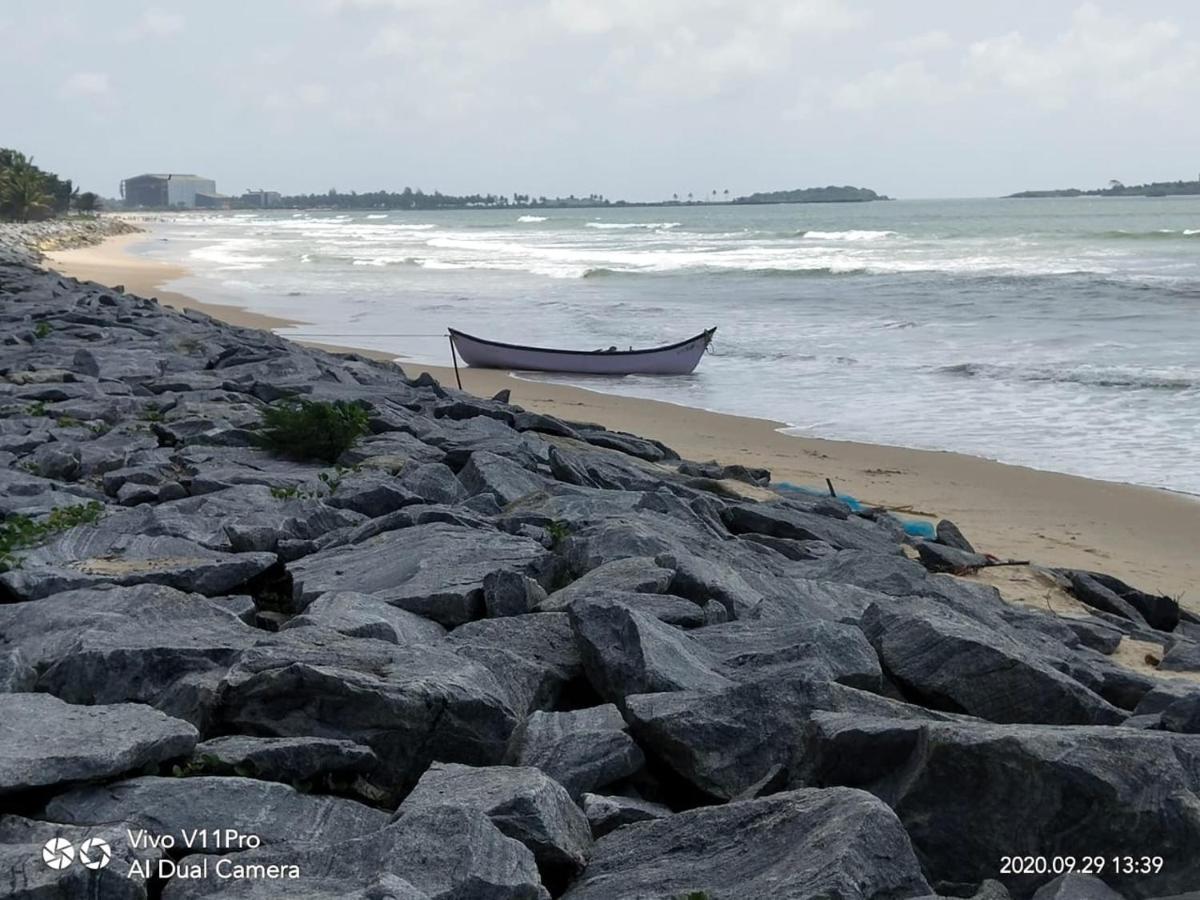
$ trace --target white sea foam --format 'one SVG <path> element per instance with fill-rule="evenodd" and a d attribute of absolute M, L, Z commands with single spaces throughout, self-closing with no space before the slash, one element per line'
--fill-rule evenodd
<path fill-rule="evenodd" d="M 267 264 L 279 261 L 276 257 L 246 252 L 256 248 L 259 242 L 246 239 L 233 239 L 192 249 L 188 254 L 191 259 L 215 264 L 222 270 L 257 269 Z"/>
<path fill-rule="evenodd" d="M 535 223 L 547 221 L 548 217 L 544 216 L 526 215 L 522 215 L 518 217 L 517 222 L 522 223 Z"/>
<path fill-rule="evenodd" d="M 366 219 L 376 220 L 374 219 L 384 219 L 388 218 L 388 213 L 384 213 L 380 214 L 367 214 Z"/>
<path fill-rule="evenodd" d="M 585 223 L 585 226 L 591 228 L 605 230 L 647 229 L 662 230 L 667 230 L 679 227 L 681 223 L 677 222 L 642 223 L 623 223 L 593 221 Z"/>
<path fill-rule="evenodd" d="M 878 240 L 894 236 L 898 233 L 890 230 L 868 230 L 852 229 L 844 231 L 831 231 L 809 230 L 800 233 L 801 237 L 818 240 L 864 241 Z"/>

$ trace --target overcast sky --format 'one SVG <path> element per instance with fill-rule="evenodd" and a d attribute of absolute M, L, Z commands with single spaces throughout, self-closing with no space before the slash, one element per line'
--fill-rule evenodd
<path fill-rule="evenodd" d="M 189 171 L 213 177 L 224 194 L 260 187 L 290 192 L 417 187 L 453 192 L 592 193 L 637 200 L 729 189 L 733 194 L 835 183 L 861 185 L 898 197 L 989 196 L 1024 189 L 1198 177 L 1200 170 L 1200 0 L 1147 0 L 1140 2 L 1049 0 L 453 0 L 235 0 L 149 4 L 132 0 L 5 0 L 0 7 L 0 143 L 33 154 L 39 164 L 109 197 L 121 178 L 147 171 Z"/>

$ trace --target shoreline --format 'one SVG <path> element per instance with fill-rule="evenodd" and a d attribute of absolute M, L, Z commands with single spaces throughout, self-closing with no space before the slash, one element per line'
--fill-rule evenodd
<path fill-rule="evenodd" d="M 1026 468 L 962 454 L 796 436 L 780 432 L 785 424 L 522 378 L 500 371 L 462 368 L 463 390 L 482 396 L 510 389 L 514 404 L 569 419 L 589 421 L 661 440 L 688 458 L 769 468 L 773 479 L 818 487 L 829 477 L 839 490 L 869 503 L 887 506 L 911 517 L 950 518 L 980 550 L 1000 557 L 1030 559 L 1041 565 L 1093 569 L 1113 574 L 1146 591 L 1180 596 L 1185 607 L 1200 612 L 1200 502 L 1189 494 Z M 45 265 L 67 276 L 115 285 L 178 309 L 193 309 L 243 327 L 274 329 L 305 323 L 202 300 L 161 287 L 190 273 L 185 267 L 137 257 L 128 248 L 147 239 L 144 234 L 121 235 L 90 247 L 47 253 Z M 1014 599 L 1045 604 L 1052 589 L 1028 568 L 985 570 L 983 577 Z M 426 370 L 444 384 L 454 385 L 454 369 L 411 363 L 393 354 L 300 339 L 302 345 L 400 362 L 412 376 Z"/>

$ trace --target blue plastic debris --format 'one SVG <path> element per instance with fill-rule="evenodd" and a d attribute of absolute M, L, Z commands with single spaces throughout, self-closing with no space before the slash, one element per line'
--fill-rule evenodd
<path fill-rule="evenodd" d="M 933 524 L 925 521 L 906 519 L 898 517 L 907 535 L 931 540 L 936 538 L 936 531 Z M 802 494 L 808 496 L 826 497 L 830 495 L 826 489 L 803 486 L 787 482 L 780 482 L 775 485 L 776 490 L 782 493 Z M 863 504 L 858 500 L 850 495 L 838 494 L 835 499 L 844 502 L 853 512 L 862 512 Z"/>

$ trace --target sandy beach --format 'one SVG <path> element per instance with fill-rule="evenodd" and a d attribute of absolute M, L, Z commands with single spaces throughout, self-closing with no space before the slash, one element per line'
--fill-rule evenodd
<path fill-rule="evenodd" d="M 1194 498 L 1159 490 L 1041 471 L 959 454 L 797 437 L 781 433 L 782 423 L 713 413 L 654 401 L 613 396 L 577 388 L 518 378 L 500 371 L 462 370 L 463 388 L 485 397 L 507 387 L 515 404 L 568 419 L 590 421 L 660 439 L 688 458 L 767 467 L 775 480 L 817 486 L 829 477 L 840 491 L 912 516 L 953 519 L 981 551 L 1049 566 L 1085 568 L 1111 573 L 1145 590 L 1180 597 L 1183 605 L 1200 612 L 1200 503 Z M 207 303 L 163 287 L 187 274 L 184 268 L 136 257 L 126 249 L 146 240 L 143 235 L 126 235 L 97 246 L 48 254 L 47 265 L 65 275 L 125 287 L 129 292 L 156 297 L 167 306 L 196 309 L 237 325 L 270 329 L 297 323 L 224 304 Z M 1051 590 L 1029 568 L 993 570 L 985 575 L 1011 597 L 1047 603 Z M 447 385 L 454 385 L 454 371 L 401 361 L 413 376 L 426 369 Z"/>

